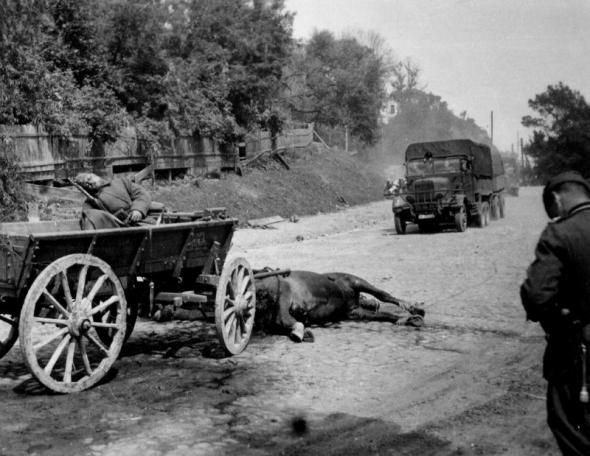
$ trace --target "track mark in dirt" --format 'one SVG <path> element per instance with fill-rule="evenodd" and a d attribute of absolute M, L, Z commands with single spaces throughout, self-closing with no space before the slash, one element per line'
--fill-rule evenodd
<path fill-rule="evenodd" d="M 444 330 L 458 334 L 486 334 L 498 336 L 504 338 L 516 338 L 523 339 L 523 335 L 521 332 L 510 330 L 503 330 L 480 327 L 476 326 L 454 325 L 439 323 L 429 323 L 423 327 L 422 331 L 435 330 Z M 529 336 L 525 339 L 534 342 L 541 341 L 544 337 L 540 336 Z"/>
<path fill-rule="evenodd" d="M 465 410 L 458 414 L 436 422 L 424 425 L 418 430 L 433 435 L 438 436 L 447 435 L 450 431 L 453 435 L 453 442 L 457 447 L 457 454 L 466 455 L 484 455 L 489 456 L 502 455 L 537 456 L 541 455 L 552 456 L 558 456 L 552 437 L 548 432 L 541 432 L 545 425 L 542 415 L 544 408 L 544 396 L 533 396 L 525 392 L 508 391 L 507 393 L 478 406 Z M 497 429 L 494 433 L 490 434 L 490 429 Z M 498 440 L 498 434 L 502 434 L 502 438 Z M 531 402 L 531 396 L 536 400 Z"/>
<path fill-rule="evenodd" d="M 461 354 L 465 354 L 470 353 L 466 350 L 454 349 L 452 348 L 438 347 L 426 345 L 422 344 L 422 348 L 429 350 L 439 351 L 443 351 Z"/>
<path fill-rule="evenodd" d="M 297 423 L 305 422 L 305 432 L 293 429 L 293 420 L 284 424 L 282 431 L 278 435 L 265 433 L 246 435 L 237 438 L 247 444 L 250 449 L 287 456 L 293 456 L 303 454 L 310 456 L 317 455 L 328 455 L 351 456 L 373 454 L 436 456 L 448 456 L 461 454 L 452 449 L 450 442 L 439 438 L 432 434 L 424 431 L 402 432 L 399 425 L 379 419 L 358 417 L 350 414 L 337 413 L 314 419 L 297 418 Z"/>

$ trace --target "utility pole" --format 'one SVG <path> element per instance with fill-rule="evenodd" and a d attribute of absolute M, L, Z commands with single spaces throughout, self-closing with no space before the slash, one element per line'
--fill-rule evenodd
<path fill-rule="evenodd" d="M 520 147 L 520 151 L 519 153 L 518 148 L 520 145 L 520 134 L 517 130 L 516 135 L 516 154 L 519 155 L 520 155 L 520 167 L 521 169 L 524 168 L 524 158 L 522 155 L 522 146 Z"/>
<path fill-rule="evenodd" d="M 346 153 L 348 153 L 349 145 L 349 136 L 348 123 L 345 127 L 345 149 Z"/>
<path fill-rule="evenodd" d="M 494 114 L 492 109 L 491 114 L 491 146 L 493 146 L 494 127 Z"/>

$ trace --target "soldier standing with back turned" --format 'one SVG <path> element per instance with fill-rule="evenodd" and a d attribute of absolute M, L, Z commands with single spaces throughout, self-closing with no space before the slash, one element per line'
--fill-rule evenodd
<path fill-rule="evenodd" d="M 548 215 L 552 220 L 542 233 L 537 245 L 534 262 L 529 266 L 526 279 L 521 288 L 521 297 L 528 319 L 539 322 L 546 333 L 547 345 L 544 357 L 543 374 L 548 383 L 547 398 L 548 423 L 563 454 L 586 456 L 590 455 L 590 407 L 588 395 L 588 359 L 590 355 L 590 184 L 577 172 L 566 172 L 552 178 L 547 184 L 543 193 L 543 202 Z"/>

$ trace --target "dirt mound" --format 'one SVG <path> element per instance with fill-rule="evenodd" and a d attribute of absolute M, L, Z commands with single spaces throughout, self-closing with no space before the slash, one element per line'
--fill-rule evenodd
<path fill-rule="evenodd" d="M 258 160 L 244 171 L 244 175 L 222 174 L 220 179 L 190 178 L 174 181 L 170 184 L 156 184 L 152 191 L 153 198 L 163 203 L 172 210 L 185 211 L 209 207 L 225 207 L 230 215 L 238 218 L 242 224 L 251 219 L 279 215 L 286 218 L 296 215 L 307 215 L 322 212 L 333 212 L 349 205 L 361 204 L 382 199 L 382 194 L 385 177 L 372 167 L 341 151 L 311 148 L 304 151 L 291 152 L 283 155 L 290 167 L 290 171 L 270 156 Z"/>

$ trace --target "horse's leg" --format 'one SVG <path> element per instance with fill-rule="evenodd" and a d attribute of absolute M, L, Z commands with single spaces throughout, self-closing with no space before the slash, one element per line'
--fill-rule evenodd
<path fill-rule="evenodd" d="M 414 303 L 397 298 L 386 291 L 378 288 L 374 286 L 365 280 L 355 276 L 347 275 L 346 277 L 351 288 L 357 293 L 363 292 L 372 295 L 380 301 L 387 303 L 391 303 L 410 313 L 424 316 L 424 310 L 418 307 L 419 303 Z"/>
<path fill-rule="evenodd" d="M 358 301 L 359 307 L 352 309 L 348 316 L 352 319 L 380 321 L 387 321 L 396 324 L 401 320 L 403 320 L 404 315 L 400 314 L 400 307 L 396 305 L 395 307 L 389 303 L 381 303 L 375 299 L 359 296 Z"/>
<path fill-rule="evenodd" d="M 303 342 L 306 335 L 306 331 L 304 325 L 293 317 L 290 312 L 293 296 L 292 292 L 287 284 L 284 281 L 281 286 L 281 290 L 278 301 L 278 311 L 276 321 L 278 326 L 289 332 L 289 335 L 292 340 L 296 342 Z"/>

